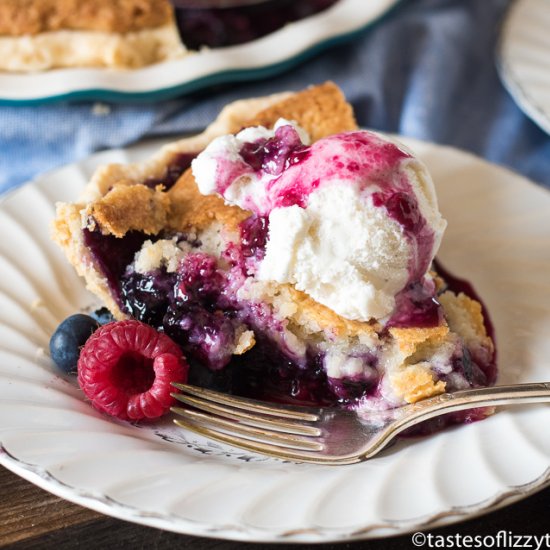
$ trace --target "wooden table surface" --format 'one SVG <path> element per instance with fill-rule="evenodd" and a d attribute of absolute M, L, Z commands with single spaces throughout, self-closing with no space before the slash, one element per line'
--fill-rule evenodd
<path fill-rule="evenodd" d="M 65 501 L 48 493 L 0 467 L 0 485 L 1 489 L 0 508 L 0 547 L 15 549 L 53 549 L 96 548 L 121 549 L 125 548 L 155 550 L 167 549 L 220 550 L 259 550 L 269 547 L 279 550 L 302 550 L 306 545 L 272 545 L 234 542 L 185 536 L 133 524 L 105 516 Z M 494 535 L 503 530 L 519 535 L 544 535 L 550 532 L 550 487 L 520 502 L 477 519 L 432 531 L 433 535 Z M 316 545 L 318 549 L 351 550 L 369 549 L 380 550 L 397 550 L 414 548 L 409 535 L 389 539 L 335 544 Z M 550 548 L 546 543 L 542 548 Z"/>

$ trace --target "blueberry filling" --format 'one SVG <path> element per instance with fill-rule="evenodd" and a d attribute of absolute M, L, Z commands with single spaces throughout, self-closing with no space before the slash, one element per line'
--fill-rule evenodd
<path fill-rule="evenodd" d="M 259 262 L 264 259 L 268 233 L 268 218 L 261 216 L 251 216 L 240 224 L 241 248 L 242 255 L 246 258 L 252 258 Z"/>
<path fill-rule="evenodd" d="M 426 288 L 426 285 L 419 283 L 411 283 L 400 292 L 396 297 L 396 306 L 394 312 L 386 326 L 399 328 L 414 327 L 428 328 L 440 325 L 443 315 L 441 306 L 434 295 L 435 289 L 431 290 Z"/>
<path fill-rule="evenodd" d="M 323 366 L 324 354 L 317 353 L 309 355 L 306 363 L 303 367 L 291 358 L 275 343 L 270 339 L 259 334 L 257 338 L 257 343 L 246 355 L 235 357 L 232 362 L 234 371 L 239 374 L 233 377 L 233 392 L 249 397 L 274 401 L 306 405 L 318 404 L 323 405 L 333 405 L 337 400 L 331 390 L 330 384 Z"/>
<path fill-rule="evenodd" d="M 377 368 L 378 361 L 376 357 L 369 355 L 362 358 L 365 366 L 368 366 L 362 373 L 341 378 L 328 378 L 328 382 L 332 393 L 337 396 L 340 403 L 344 404 L 353 402 L 367 396 L 373 397 L 378 394 L 378 385 L 380 381 L 379 374 Z"/>
<path fill-rule="evenodd" d="M 163 327 L 170 336 L 182 345 L 185 350 L 213 370 L 218 370 L 226 366 L 231 358 L 238 329 L 242 324 L 236 316 L 236 312 L 223 292 L 225 285 L 225 277 L 217 268 L 215 258 L 201 253 L 189 255 L 183 260 L 179 269 L 172 295 L 169 295 L 170 303 L 163 321 Z"/>
<path fill-rule="evenodd" d="M 84 228 L 83 233 L 84 244 L 90 252 L 97 266 L 106 278 L 112 295 L 117 301 L 119 306 L 122 306 L 122 298 L 120 292 L 120 280 L 127 267 L 133 260 L 136 253 L 141 247 L 147 238 L 142 232 L 128 232 L 124 237 L 120 238 L 110 235 L 103 235 L 99 230 L 93 231 Z"/>
<path fill-rule="evenodd" d="M 200 153 L 198 152 L 193 152 L 189 153 L 181 153 L 175 156 L 171 162 L 167 167 L 163 176 L 155 178 L 152 177 L 148 178 L 144 181 L 144 185 L 154 189 L 158 185 L 163 185 L 166 190 L 170 189 L 177 181 L 181 176 L 191 165 L 192 160 Z"/>
<path fill-rule="evenodd" d="M 131 267 L 136 253 L 150 236 L 133 231 L 120 239 L 84 229 L 84 239 L 97 264 L 108 279 L 111 291 L 124 312 L 165 332 L 178 342 L 192 363 L 191 378 L 193 383 L 257 398 L 296 403 L 346 406 L 366 397 L 380 397 L 377 357 L 362 356 L 363 370 L 361 374 L 335 378 L 327 377 L 324 353 L 312 349 L 300 360 L 285 346 L 281 322 L 275 320 L 269 308 L 263 305 L 239 301 L 232 286 L 233 277 L 246 277 L 247 261 L 252 265 L 263 258 L 267 236 L 267 218 L 252 216 L 240 224 L 241 243 L 225 254 L 230 268 L 220 269 L 215 258 L 197 250 L 186 255 L 175 272 L 168 273 L 164 267 L 145 274 L 138 273 Z M 432 283 L 409 284 L 397 297 L 397 308 L 387 327 L 432 327 L 440 325 L 442 312 Z M 494 356 L 473 357 L 465 347 L 457 350 L 452 360 L 452 372 L 460 374 L 471 386 L 483 386 L 494 382 L 496 373 Z M 437 264 L 437 270 L 446 279 L 449 289 L 479 299 L 469 284 L 450 275 Z M 239 337 L 246 330 L 254 330 L 256 344 L 243 355 L 232 356 Z M 484 310 L 488 333 L 492 336 L 490 321 Z M 197 241 L 186 241 L 197 249 L 201 243 Z M 187 240 L 185 235 L 179 235 L 179 240 Z M 474 412 L 467 419 L 476 419 Z"/>
<path fill-rule="evenodd" d="M 215 48 L 248 42 L 273 32 L 290 22 L 299 20 L 322 11 L 335 4 L 338 0 L 269 0 L 265 2 L 257 3 L 243 2 L 244 6 L 231 8 L 224 7 L 224 0 L 210 0 L 205 3 L 198 0 L 172 0 L 175 10 L 177 23 L 182 41 L 189 49 L 198 49 L 204 46 Z"/>
<path fill-rule="evenodd" d="M 173 294 L 173 289 L 176 282 L 176 276 L 172 273 L 167 273 L 165 269 L 160 269 L 147 274 L 141 274 L 130 270 L 120 278 L 120 292 L 122 309 L 132 317 L 157 328 L 161 327 L 169 305 L 166 297 Z"/>
<path fill-rule="evenodd" d="M 462 353 L 460 357 L 453 358 L 453 370 L 457 372 L 461 372 L 466 380 L 473 386 L 484 386 L 488 385 L 487 376 L 473 360 L 469 351 L 465 346 L 461 351 Z"/>

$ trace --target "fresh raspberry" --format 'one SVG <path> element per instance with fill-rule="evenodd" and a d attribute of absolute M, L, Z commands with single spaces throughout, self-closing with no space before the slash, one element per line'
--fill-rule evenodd
<path fill-rule="evenodd" d="M 135 320 L 108 323 L 97 330 L 87 341 L 82 349 L 78 363 L 78 383 L 95 408 L 124 420 L 156 419 L 166 413 L 176 400 L 169 394 L 174 391 L 171 382 L 187 382 L 188 365 L 179 347 L 166 335 L 158 332 L 150 326 Z"/>

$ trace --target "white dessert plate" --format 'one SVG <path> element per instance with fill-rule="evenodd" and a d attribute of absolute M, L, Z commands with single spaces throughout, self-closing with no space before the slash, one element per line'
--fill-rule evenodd
<path fill-rule="evenodd" d="M 332 45 L 351 39 L 375 22 L 400 0 L 340 0 L 337 4 L 320 13 L 288 25 L 264 37 L 238 46 L 204 50 L 192 53 L 180 59 L 160 63 L 134 70 L 90 69 L 62 69 L 30 74 L 13 74 L 0 71 L 0 104 L 30 104 L 54 102 L 64 100 L 82 100 L 147 102 L 165 100 L 216 85 L 267 78 L 289 69 Z"/>
<path fill-rule="evenodd" d="M 74 380 L 59 375 L 45 352 L 50 335 L 62 318 L 90 305 L 94 301 L 47 234 L 57 200 L 73 201 L 96 167 L 107 162 L 132 162 L 150 155 L 160 145 L 159 141 L 123 150 L 108 151 L 46 175 L 4 198 L 0 206 L 0 339 L 0 463 L 35 484 L 63 498 L 117 518 L 188 534 L 246 541 L 327 542 L 393 535 L 466 519 L 531 494 L 550 482 L 550 407 L 542 405 L 504 409 L 485 421 L 451 428 L 430 437 L 403 440 L 370 461 L 352 466 L 332 467 L 287 463 L 215 444 L 164 422 L 137 427 L 102 416 L 86 403 Z M 550 381 L 550 247 L 550 193 L 514 173 L 457 150 L 408 139 L 403 139 L 427 164 L 433 174 L 443 212 L 449 223 L 439 258 L 449 270 L 472 281 L 489 308 L 496 328 L 501 383 Z"/>
<path fill-rule="evenodd" d="M 550 3 L 546 0 L 516 0 L 511 6 L 501 31 L 497 65 L 503 82 L 522 110 L 545 131 L 550 134 Z"/>

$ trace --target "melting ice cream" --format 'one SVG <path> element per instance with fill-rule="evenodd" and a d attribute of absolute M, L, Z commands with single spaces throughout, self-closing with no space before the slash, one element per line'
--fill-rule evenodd
<path fill-rule="evenodd" d="M 262 279 L 292 284 L 345 318 L 362 321 L 387 319 L 395 308 L 395 296 L 410 284 L 423 281 L 438 249 L 446 224 L 439 211 L 433 183 L 426 167 L 401 144 L 369 131 L 349 132 L 326 137 L 310 145 L 306 131 L 291 122 L 281 119 L 272 130 L 261 127 L 247 128 L 235 135 L 228 135 L 215 139 L 192 163 L 193 173 L 202 194 L 219 194 L 228 203 L 269 218 L 269 234 L 264 258 L 258 268 L 258 276 Z"/>

